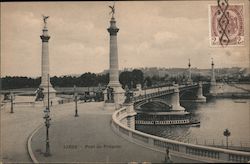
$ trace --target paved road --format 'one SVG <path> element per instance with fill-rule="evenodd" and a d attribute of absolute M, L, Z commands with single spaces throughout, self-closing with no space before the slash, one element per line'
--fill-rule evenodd
<path fill-rule="evenodd" d="M 38 160 L 44 162 L 96 162 L 126 162 L 137 161 L 141 162 L 148 161 L 160 163 L 164 158 L 164 154 L 150 150 L 132 143 L 116 135 L 111 129 L 110 124 L 111 116 L 112 112 L 107 112 L 102 109 L 103 103 L 98 103 L 93 102 L 89 103 L 82 103 L 78 104 L 80 117 L 76 118 L 74 116 L 74 103 L 70 103 L 66 104 L 53 106 L 51 110 L 52 124 L 50 130 L 51 148 L 52 156 L 47 158 L 42 155 L 45 149 L 45 127 L 41 128 L 34 136 L 32 143 L 32 148 Z M 43 107 L 35 106 L 20 106 L 14 108 L 14 114 L 9 113 L 10 111 L 10 107 L 8 103 L 1 111 L 1 154 L 2 162 L 7 163 L 22 162 L 26 163 L 31 162 L 27 150 L 27 140 L 29 136 L 39 125 L 43 124 Z M 173 157 L 173 160 L 177 162 L 187 162 L 189 161 Z"/>
<path fill-rule="evenodd" d="M 39 162 L 88 162 L 86 163 L 95 162 L 102 162 L 100 163 L 109 162 L 130 162 L 132 161 L 143 162 L 147 161 L 152 162 L 159 163 L 163 161 L 165 156 L 164 154 L 148 149 L 132 143 L 116 135 L 112 130 L 110 126 L 111 112 L 103 111 L 103 103 L 87 103 L 79 104 L 79 112 L 80 117 L 75 118 L 72 114 L 64 115 L 64 117 L 54 117 L 50 131 L 50 138 L 52 157 L 44 157 L 43 153 L 45 152 L 45 127 L 41 128 L 34 136 L 32 139 L 32 148 L 35 155 Z M 178 162 L 190 162 L 180 158 L 178 159 L 173 159 Z"/>

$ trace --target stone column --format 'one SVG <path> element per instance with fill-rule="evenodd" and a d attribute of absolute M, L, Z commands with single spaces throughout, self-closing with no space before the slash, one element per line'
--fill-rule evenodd
<path fill-rule="evenodd" d="M 43 89 L 44 97 L 46 100 L 48 96 L 48 88 L 49 86 L 50 98 L 55 98 L 55 94 L 56 92 L 53 88 L 50 82 L 49 75 L 49 47 L 48 42 L 50 38 L 50 36 L 48 34 L 48 30 L 45 23 L 43 30 L 42 30 L 43 32 L 41 36 L 40 37 L 42 41 L 42 53 L 41 70 L 41 82 L 40 87 Z"/>
<path fill-rule="evenodd" d="M 216 83 L 215 74 L 214 67 L 214 63 L 212 58 L 211 69 L 212 67 L 211 79 L 211 83 Z"/>
<path fill-rule="evenodd" d="M 191 65 L 190 60 L 189 58 L 188 69 L 188 84 L 192 84 L 191 70 Z"/>
<path fill-rule="evenodd" d="M 120 29 L 116 27 L 116 23 L 115 18 L 112 17 L 110 23 L 110 27 L 107 29 L 110 35 L 110 64 L 110 77 L 109 86 L 120 86 L 119 79 L 119 73 L 118 56 L 117 38 L 117 34 L 119 30 Z"/>
<path fill-rule="evenodd" d="M 170 110 L 175 111 L 185 111 L 185 108 L 180 105 L 179 90 L 179 86 L 178 84 L 174 84 L 175 90 L 174 88 L 174 92 L 171 96 L 170 103 L 172 107 L 172 109 Z"/>
<path fill-rule="evenodd" d="M 216 79 L 215 78 L 214 63 L 212 58 L 211 68 L 212 68 L 211 72 L 212 70 L 211 75 L 211 79 L 209 93 L 211 96 L 216 96 L 217 94 Z"/>
<path fill-rule="evenodd" d="M 107 29 L 110 35 L 110 56 L 109 54 L 110 61 L 109 76 L 110 80 L 108 86 L 112 88 L 113 88 L 114 93 L 114 102 L 108 102 L 107 99 L 107 90 L 104 91 L 105 97 L 105 106 L 109 106 L 109 108 L 115 107 L 117 109 L 124 102 L 125 98 L 125 91 L 123 90 L 119 81 L 119 74 L 118 55 L 117 38 L 117 34 L 119 30 L 120 29 L 116 27 L 116 22 L 114 17 L 112 17 L 110 23 L 110 27 Z"/>
<path fill-rule="evenodd" d="M 206 97 L 203 96 L 202 86 L 202 82 L 199 82 L 198 86 L 197 95 L 196 94 L 197 97 L 195 101 L 198 102 L 206 102 Z"/>

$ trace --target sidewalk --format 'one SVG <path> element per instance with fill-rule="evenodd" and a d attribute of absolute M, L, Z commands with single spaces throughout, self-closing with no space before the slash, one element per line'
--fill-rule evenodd
<path fill-rule="evenodd" d="M 0 117 L 0 140 L 1 138 L 0 147 L 0 162 L 7 163 L 15 163 L 17 162 L 30 163 L 32 162 L 27 151 L 27 142 L 28 138 L 33 131 L 40 125 L 44 123 L 44 118 L 43 120 L 44 112 L 45 107 L 38 105 L 32 106 L 34 105 L 14 105 L 14 113 L 10 113 L 10 102 L 1 106 Z M 59 105 L 52 106 L 51 111 L 52 118 L 54 117 L 58 119 L 65 116 L 63 115 L 68 115 L 74 111 L 68 110 L 69 109 L 73 109 L 73 102 L 68 104 L 64 104 L 63 106 Z"/>
<path fill-rule="evenodd" d="M 1 142 L 1 154 L 0 161 L 2 160 L 3 163 L 12 162 L 10 163 L 19 162 L 23 162 L 27 163 L 31 161 L 27 152 L 27 141 L 28 137 L 33 130 L 43 122 L 42 118 L 43 114 L 43 110 L 42 107 L 37 107 L 35 108 L 31 106 L 24 106 L 14 107 L 14 113 L 10 114 L 10 104 L 8 104 L 1 107 Z"/>

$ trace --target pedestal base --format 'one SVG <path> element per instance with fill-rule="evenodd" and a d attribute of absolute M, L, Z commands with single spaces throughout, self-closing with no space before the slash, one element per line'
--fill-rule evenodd
<path fill-rule="evenodd" d="M 179 111 L 181 112 L 186 110 L 185 109 L 185 108 L 179 105 L 175 106 L 173 106 L 171 110 L 172 111 L 180 112 Z"/>
<path fill-rule="evenodd" d="M 217 85 L 212 83 L 209 90 L 209 96 L 217 96 Z"/>
<path fill-rule="evenodd" d="M 112 108 L 110 106 L 113 104 L 114 108 L 113 106 L 114 109 L 119 109 L 124 102 L 125 100 L 125 92 L 121 87 L 120 85 L 114 85 L 116 86 L 111 86 L 109 87 L 113 88 L 113 103 L 108 102 L 106 102 L 107 100 L 107 89 L 104 90 L 104 100 L 105 104 L 104 105 L 104 109 L 108 108 Z"/>
<path fill-rule="evenodd" d="M 57 104 L 58 104 L 58 100 L 57 102 L 58 99 L 56 99 L 56 91 L 50 84 L 49 89 L 49 101 L 50 105 Z M 43 89 L 43 91 L 42 91 L 44 95 L 43 102 L 43 103 L 46 107 L 48 103 L 48 86 L 44 85 L 42 85 L 39 87 Z"/>
<path fill-rule="evenodd" d="M 202 96 L 200 96 L 195 100 L 193 101 L 195 102 L 206 102 L 206 97 Z"/>
<path fill-rule="evenodd" d="M 49 89 L 49 94 L 50 98 L 55 98 L 56 96 L 56 91 L 50 84 Z M 43 89 L 44 98 L 46 98 L 48 95 L 48 86 L 44 85 L 42 85 L 39 87 Z"/>
<path fill-rule="evenodd" d="M 119 108 L 119 106 L 117 107 L 115 103 L 110 103 L 104 102 L 104 109 L 105 111 L 109 111 L 113 112 Z"/>

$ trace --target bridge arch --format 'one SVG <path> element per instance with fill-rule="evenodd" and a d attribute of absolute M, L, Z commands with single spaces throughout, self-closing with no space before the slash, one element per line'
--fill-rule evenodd
<path fill-rule="evenodd" d="M 192 89 L 188 89 L 186 90 L 182 90 L 184 91 L 180 92 L 180 99 L 184 99 L 182 98 L 187 99 L 191 99 L 192 100 L 197 98 L 197 90 Z"/>
<path fill-rule="evenodd" d="M 142 101 L 136 104 L 134 105 L 136 106 L 134 106 L 136 110 L 142 110 L 142 108 L 141 107 L 147 104 L 152 103 L 160 104 L 165 105 L 167 111 L 168 110 L 172 108 L 172 105 L 169 105 L 165 100 L 158 98 L 153 98 L 151 99 L 147 99 L 149 100 Z"/>

